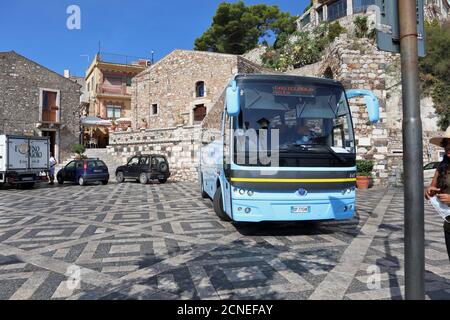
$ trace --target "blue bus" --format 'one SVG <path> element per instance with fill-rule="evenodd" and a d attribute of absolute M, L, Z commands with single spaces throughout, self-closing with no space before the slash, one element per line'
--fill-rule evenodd
<path fill-rule="evenodd" d="M 219 218 L 225 221 L 246 222 L 281 221 L 332 220 L 353 219 L 355 212 L 356 182 L 356 149 L 354 129 L 348 98 L 363 97 L 372 124 L 379 120 L 379 102 L 374 94 L 367 90 L 345 90 L 340 82 L 328 79 L 281 75 L 255 74 L 240 74 L 233 77 L 219 100 L 210 110 L 202 124 L 202 146 L 200 152 L 199 179 L 202 196 L 213 200 L 214 209 Z"/>

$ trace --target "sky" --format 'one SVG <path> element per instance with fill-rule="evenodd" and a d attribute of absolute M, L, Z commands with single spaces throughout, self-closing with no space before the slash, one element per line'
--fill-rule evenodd
<path fill-rule="evenodd" d="M 101 52 L 115 53 L 150 59 L 153 50 L 155 62 L 175 49 L 193 49 L 195 39 L 209 28 L 218 5 L 223 1 L 217 0 L 49 0 L 0 0 L 0 52 L 13 50 L 61 74 L 68 68 L 72 75 L 83 76 L 88 65 L 98 51 L 100 41 Z M 299 16 L 310 0 L 245 0 L 246 5 L 259 4 L 278 5 L 282 11 L 286 11 Z M 70 5 L 78 5 L 81 11 L 81 30 L 71 30 L 67 29 L 67 21 L 70 15 L 66 11 Z M 235 2 L 238 0 L 229 0 L 226 2 Z"/>

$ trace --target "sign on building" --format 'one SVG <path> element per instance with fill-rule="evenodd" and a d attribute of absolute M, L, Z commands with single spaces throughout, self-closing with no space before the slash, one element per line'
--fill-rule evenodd
<path fill-rule="evenodd" d="M 377 39 L 378 49 L 384 51 L 396 53 L 400 53 L 400 30 L 399 19 L 398 0 L 376 0 L 376 4 L 380 11 L 379 19 L 380 19 L 377 30 Z M 424 14 L 424 0 L 416 0 L 417 20 L 418 46 L 418 53 L 420 57 L 425 57 L 425 37 Z"/>

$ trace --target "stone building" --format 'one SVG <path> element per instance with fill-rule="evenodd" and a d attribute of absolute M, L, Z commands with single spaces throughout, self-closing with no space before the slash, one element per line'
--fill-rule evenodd
<path fill-rule="evenodd" d="M 125 161 L 128 157 L 137 153 L 163 153 L 168 157 L 176 179 L 196 179 L 197 175 L 198 157 L 200 142 L 201 123 L 206 115 L 222 94 L 227 84 L 233 75 L 239 73 L 249 73 L 270 72 L 240 56 L 197 51 L 175 50 L 160 61 L 138 75 L 133 80 L 131 104 L 133 132 L 116 132 L 110 136 L 109 152 Z"/>
<path fill-rule="evenodd" d="M 70 156 L 72 146 L 79 142 L 80 129 L 79 124 L 80 85 L 12 51 L 10 52 L 0 52 L 0 134 L 11 134 L 45 136 L 50 137 L 51 149 L 58 161 L 62 161 Z"/>
<path fill-rule="evenodd" d="M 85 79 L 86 93 L 89 104 L 85 112 L 87 116 L 94 117 L 105 120 L 117 121 L 117 127 L 124 129 L 131 125 L 131 107 L 132 79 L 138 74 L 146 69 L 150 64 L 149 60 L 119 55 L 98 53 L 86 72 Z M 95 139 L 97 147 L 104 148 L 108 145 L 109 135 L 109 128 L 100 126 L 96 128 L 86 128 L 84 136 L 88 139 Z"/>
<path fill-rule="evenodd" d="M 182 125 L 195 125 L 201 123 L 209 110 L 222 93 L 227 83 L 233 74 L 263 70 L 261 67 L 239 56 L 197 51 L 175 50 L 157 63 L 134 78 L 132 92 L 133 128 L 138 129 L 147 125 L 150 129 L 172 127 Z"/>
<path fill-rule="evenodd" d="M 316 27 L 323 22 L 330 22 L 339 21 L 340 24 L 347 28 L 352 27 L 352 17 L 356 14 L 366 14 L 368 7 L 376 4 L 378 0 L 313 0 L 312 6 L 301 15 L 297 22 L 299 30 L 309 30 L 312 28 Z M 438 19 L 439 20 L 445 20 L 449 18 L 450 12 L 450 2 L 447 0 L 425 0 L 424 3 L 425 15 L 428 20 Z"/>

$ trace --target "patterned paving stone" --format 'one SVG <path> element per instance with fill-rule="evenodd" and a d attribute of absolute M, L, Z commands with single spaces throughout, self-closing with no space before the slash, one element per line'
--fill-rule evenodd
<path fill-rule="evenodd" d="M 309 299 L 316 296 L 344 299 L 402 299 L 404 294 L 403 227 L 403 190 L 391 190 L 391 198 L 387 198 L 388 192 L 382 188 L 358 193 L 358 215 L 351 221 L 336 222 L 268 223 L 253 225 L 234 225 L 220 221 L 213 212 L 211 201 L 200 198 L 196 184 L 177 183 L 141 185 L 137 183 L 113 184 L 106 185 L 47 187 L 29 191 L 8 189 L 0 191 L 0 299 L 284 299 Z M 427 295 L 429 299 L 450 299 L 450 270 L 443 240 L 442 222 L 427 206 L 426 233 Z M 368 289 L 372 266 L 379 268 L 380 287 Z M 81 270 L 77 288 L 71 286 L 78 277 L 70 271 Z M 338 275 L 336 282 L 329 281 L 330 275 Z M 385 210 L 377 210 L 386 202 Z"/>

